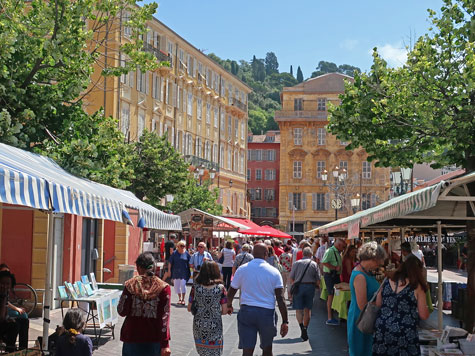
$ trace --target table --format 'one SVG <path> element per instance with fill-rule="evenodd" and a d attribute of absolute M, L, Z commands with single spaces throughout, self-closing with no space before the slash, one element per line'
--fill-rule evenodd
<path fill-rule="evenodd" d="M 333 310 L 337 311 L 340 319 L 344 319 L 346 320 L 348 316 L 348 304 L 351 300 L 351 292 L 348 290 L 339 290 L 335 288 L 335 292 L 331 307 L 332 307 Z"/>
<path fill-rule="evenodd" d="M 326 286 L 325 281 L 323 277 L 321 277 L 320 284 L 321 291 L 320 298 L 323 300 L 327 300 L 328 292 Z"/>
<path fill-rule="evenodd" d="M 64 319 L 64 314 L 63 303 L 66 302 L 76 303 L 77 307 L 87 313 L 86 320 L 86 326 L 87 328 L 90 324 L 94 330 L 94 340 L 97 346 L 99 345 L 99 338 L 101 337 L 102 329 L 107 328 L 111 330 L 113 339 L 115 339 L 115 332 L 114 334 L 115 325 L 118 320 L 117 307 L 118 301 L 122 292 L 120 290 L 104 289 L 97 289 L 93 295 L 86 297 L 70 298 L 72 297 L 64 298 L 54 298 L 60 302 L 62 317 Z M 87 311 L 81 307 L 79 303 L 87 303 L 88 305 Z"/>

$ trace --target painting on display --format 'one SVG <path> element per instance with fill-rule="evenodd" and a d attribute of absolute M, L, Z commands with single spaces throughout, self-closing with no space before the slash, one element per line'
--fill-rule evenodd
<path fill-rule="evenodd" d="M 73 299 L 77 299 L 78 298 L 78 294 L 77 294 L 75 289 L 73 285 L 69 282 L 64 282 L 65 285 L 69 294 Z"/>
<path fill-rule="evenodd" d="M 68 299 L 68 295 L 66 289 L 66 287 L 64 286 L 58 286 L 58 290 L 60 298 L 64 299 Z"/>
<path fill-rule="evenodd" d="M 90 279 L 92 286 L 93 290 L 97 290 L 98 288 L 98 286 L 96 280 L 95 275 L 92 271 L 90 274 Z"/>
<path fill-rule="evenodd" d="M 100 328 L 104 328 L 106 325 L 104 318 L 103 303 L 103 298 L 96 300 L 97 312 L 97 316 Z"/>

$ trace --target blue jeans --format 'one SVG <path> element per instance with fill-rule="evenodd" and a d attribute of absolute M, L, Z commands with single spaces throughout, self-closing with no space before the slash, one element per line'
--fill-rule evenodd
<path fill-rule="evenodd" d="M 254 349 L 257 341 L 257 334 L 259 334 L 260 340 L 260 347 L 263 349 L 272 346 L 273 339 L 277 334 L 277 315 L 274 309 L 269 309 L 258 307 L 245 305 L 241 305 L 237 318 L 238 322 L 239 345 L 238 349 Z"/>
<path fill-rule="evenodd" d="M 161 352 L 161 348 L 160 343 L 156 342 L 157 343 L 125 343 L 124 341 L 122 351 L 122 356 L 160 356 Z"/>

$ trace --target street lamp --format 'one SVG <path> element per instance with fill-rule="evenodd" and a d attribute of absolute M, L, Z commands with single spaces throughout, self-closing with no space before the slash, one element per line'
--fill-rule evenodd
<path fill-rule="evenodd" d="M 335 198 L 331 200 L 331 208 L 335 210 L 335 220 L 339 219 L 338 218 L 338 210 L 342 208 L 343 204 L 342 199 L 341 200 L 339 192 L 345 181 L 347 177 L 347 173 L 346 169 L 340 169 L 337 165 L 332 172 L 332 175 L 334 179 L 334 183 L 327 183 L 328 177 L 328 173 L 325 169 L 321 174 L 321 178 L 325 186 L 327 186 L 334 192 Z"/>
<path fill-rule="evenodd" d="M 229 186 L 231 189 L 233 185 L 233 181 L 231 178 L 229 181 Z"/>
<path fill-rule="evenodd" d="M 355 197 L 351 199 L 351 205 L 354 213 L 356 212 L 359 206 L 360 202 L 360 195 L 358 194 L 357 193 Z"/>
<path fill-rule="evenodd" d="M 393 189 L 395 193 L 394 196 L 402 195 L 408 192 L 409 190 L 409 184 L 411 177 L 412 173 L 412 169 L 410 168 L 401 168 L 397 169 L 393 169 L 391 173 L 392 177 L 392 183 Z"/>
<path fill-rule="evenodd" d="M 211 169 L 209 172 L 209 174 L 211 181 L 214 180 L 216 174 L 216 170 L 215 169 Z"/>

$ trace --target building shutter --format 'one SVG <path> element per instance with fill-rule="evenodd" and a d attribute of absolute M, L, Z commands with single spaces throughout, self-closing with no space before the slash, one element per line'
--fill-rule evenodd
<path fill-rule="evenodd" d="M 306 193 L 301 193 L 302 197 L 302 210 L 306 210 Z"/>
<path fill-rule="evenodd" d="M 293 205 L 293 193 L 288 193 L 288 208 L 291 212 L 292 211 Z"/>
<path fill-rule="evenodd" d="M 329 193 L 326 193 L 325 196 L 325 202 L 324 200 L 325 206 L 325 210 L 329 210 L 330 206 L 330 197 Z"/>

